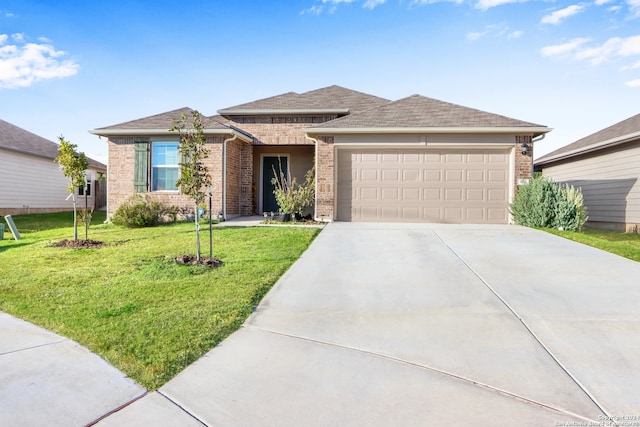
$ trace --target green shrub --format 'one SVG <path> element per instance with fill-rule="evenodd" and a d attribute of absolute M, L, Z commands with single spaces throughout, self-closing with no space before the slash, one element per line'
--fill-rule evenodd
<path fill-rule="evenodd" d="M 114 224 L 130 228 L 136 228 L 154 226 L 162 222 L 175 221 L 178 212 L 178 208 L 173 206 L 168 206 L 160 202 L 153 200 L 147 195 L 143 196 L 136 194 L 128 199 L 118 207 L 111 219 Z"/>
<path fill-rule="evenodd" d="M 519 187 L 514 201 L 511 205 L 511 211 L 517 223 L 524 226 L 554 228 L 575 231 L 580 230 L 588 219 L 586 209 L 583 204 L 582 192 L 571 185 L 554 183 L 550 178 L 538 176 L 531 180 L 529 184 Z"/>
<path fill-rule="evenodd" d="M 271 182 L 275 185 L 274 194 L 281 214 L 291 214 L 295 222 L 296 215 L 301 217 L 305 210 L 313 205 L 315 194 L 315 169 L 312 168 L 306 172 L 304 183 L 299 184 L 294 176 L 289 183 L 286 177 L 287 176 L 280 167 L 279 173 L 273 168 L 274 177 Z"/>

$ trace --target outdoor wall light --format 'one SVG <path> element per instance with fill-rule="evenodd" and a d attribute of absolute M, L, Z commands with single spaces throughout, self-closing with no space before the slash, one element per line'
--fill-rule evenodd
<path fill-rule="evenodd" d="M 527 143 L 523 143 L 521 151 L 523 155 L 526 155 L 528 153 L 529 147 Z"/>

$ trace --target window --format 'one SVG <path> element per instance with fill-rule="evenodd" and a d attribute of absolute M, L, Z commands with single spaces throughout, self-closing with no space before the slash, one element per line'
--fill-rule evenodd
<path fill-rule="evenodd" d="M 86 195 L 86 196 L 90 197 L 91 195 L 91 183 L 89 180 L 86 185 L 87 190 Z M 78 194 L 79 196 L 83 196 L 85 195 L 83 187 L 78 187 Z"/>
<path fill-rule="evenodd" d="M 179 142 L 153 142 L 152 145 L 151 161 L 152 173 L 151 172 L 152 182 L 151 191 L 174 191 L 178 190 L 176 185 L 179 175 Z"/>

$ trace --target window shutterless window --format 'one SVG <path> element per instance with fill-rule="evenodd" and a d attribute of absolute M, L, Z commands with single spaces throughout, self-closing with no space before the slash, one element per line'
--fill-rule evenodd
<path fill-rule="evenodd" d="M 152 180 L 151 191 L 178 191 L 176 184 L 179 176 L 179 142 L 152 142 L 151 146 L 151 176 Z"/>
<path fill-rule="evenodd" d="M 87 194 L 86 194 L 89 198 L 91 195 L 91 183 L 89 182 L 87 182 L 86 186 L 87 190 Z M 79 196 L 83 196 L 85 195 L 84 191 L 84 187 L 78 187 L 78 194 Z"/>

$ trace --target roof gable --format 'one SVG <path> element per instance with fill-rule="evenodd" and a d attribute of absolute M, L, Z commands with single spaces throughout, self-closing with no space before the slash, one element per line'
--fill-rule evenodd
<path fill-rule="evenodd" d="M 631 140 L 640 138 L 640 114 L 631 117 L 576 141 L 551 152 L 543 156 L 536 161 L 536 164 L 549 162 L 557 159 L 570 157 L 581 154 L 585 152 L 595 150 Z"/>
<path fill-rule="evenodd" d="M 300 94 L 291 92 L 223 109 L 218 111 L 220 115 L 251 115 L 274 114 L 300 114 L 327 113 L 331 112 L 345 114 L 362 111 L 389 103 L 389 100 L 338 86 L 334 85 L 327 87 L 310 91 Z"/>
<path fill-rule="evenodd" d="M 544 126 L 507 117 L 418 95 L 413 95 L 406 98 L 393 102 L 359 113 L 336 119 L 316 126 L 317 129 L 328 128 L 336 129 L 357 128 L 492 128 L 544 128 Z"/>
<path fill-rule="evenodd" d="M 0 119 L 0 148 L 49 159 L 53 161 L 59 155 L 58 144 L 45 138 L 39 136 L 12 124 Z M 98 169 L 106 169 L 106 165 L 90 158 L 87 158 L 89 162 L 89 166 Z"/>
<path fill-rule="evenodd" d="M 127 129 L 136 130 L 158 130 L 167 131 L 173 127 L 175 121 L 180 119 L 183 114 L 189 117 L 196 110 L 186 107 L 178 109 L 142 118 L 109 126 L 96 129 L 94 133 L 101 134 L 101 132 L 107 135 L 109 130 L 123 130 Z M 214 129 L 226 129 L 226 127 L 213 117 L 202 116 L 203 124 L 205 128 Z"/>

